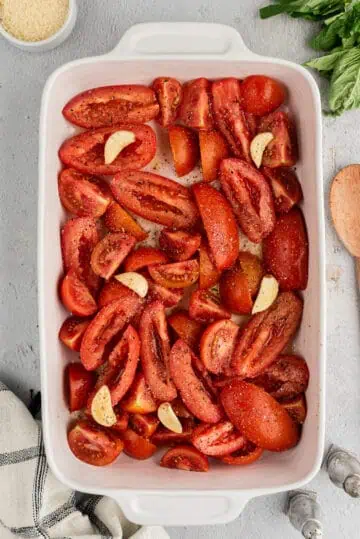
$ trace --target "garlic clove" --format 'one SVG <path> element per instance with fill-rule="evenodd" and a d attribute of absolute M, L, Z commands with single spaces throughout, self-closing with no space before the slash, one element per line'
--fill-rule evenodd
<path fill-rule="evenodd" d="M 252 309 L 252 315 L 263 311 L 269 308 L 278 296 L 279 288 L 279 284 L 277 280 L 271 275 L 265 275 L 261 282 L 259 291 L 256 299 Z"/>
<path fill-rule="evenodd" d="M 269 143 L 274 139 L 274 135 L 270 132 L 265 132 L 257 135 L 252 139 L 250 146 L 250 156 L 258 169 L 261 165 L 264 152 Z"/>
<path fill-rule="evenodd" d="M 114 425 L 117 420 L 116 416 L 112 407 L 111 398 L 111 394 L 109 389 L 107 385 L 102 385 L 95 395 L 91 403 L 91 414 L 94 420 L 99 424 L 106 427 L 110 427 Z"/>
<path fill-rule="evenodd" d="M 110 164 L 114 161 L 124 148 L 135 142 L 136 138 L 134 133 L 131 131 L 120 130 L 113 133 L 107 140 L 104 147 L 104 161 L 106 165 Z"/>
<path fill-rule="evenodd" d="M 142 275 L 136 272 L 128 272 L 120 274 L 115 276 L 115 279 L 125 286 L 132 290 L 136 293 L 143 298 L 147 295 L 148 291 L 148 282 L 146 278 Z"/>
<path fill-rule="evenodd" d="M 173 432 L 180 434 L 183 432 L 182 425 L 180 421 L 176 415 L 170 403 L 164 401 L 159 407 L 157 412 L 158 418 L 165 427 Z"/>

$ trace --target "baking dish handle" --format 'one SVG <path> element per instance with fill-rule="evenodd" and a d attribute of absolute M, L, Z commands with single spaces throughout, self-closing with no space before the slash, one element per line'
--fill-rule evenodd
<path fill-rule="evenodd" d="M 226 25 L 211 23 L 146 23 L 134 25 L 126 31 L 118 44 L 108 55 L 115 57 L 127 56 L 136 57 L 189 55 L 225 57 L 233 58 L 238 57 L 244 58 L 257 56 L 245 46 L 242 38 L 236 29 Z"/>
<path fill-rule="evenodd" d="M 128 493 L 123 495 L 114 496 L 128 520 L 137 524 L 144 525 L 180 526 L 197 525 L 204 525 L 223 524 L 232 521 L 238 517 L 250 498 L 239 495 L 205 494 L 183 494 L 179 493 L 173 494 L 134 494 Z"/>

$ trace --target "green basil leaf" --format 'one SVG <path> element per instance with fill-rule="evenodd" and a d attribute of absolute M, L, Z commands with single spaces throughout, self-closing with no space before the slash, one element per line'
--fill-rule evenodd
<path fill-rule="evenodd" d="M 335 65 L 330 84 L 329 104 L 330 110 L 334 115 L 338 115 L 347 110 L 360 107 L 360 48 L 355 47 L 346 51 L 344 55 L 341 55 Z"/>
<path fill-rule="evenodd" d="M 320 72 L 328 72 L 333 70 L 337 62 L 341 57 L 345 55 L 347 51 L 342 50 L 334 51 L 327 55 L 312 59 L 302 65 L 309 67 L 316 70 Z"/>

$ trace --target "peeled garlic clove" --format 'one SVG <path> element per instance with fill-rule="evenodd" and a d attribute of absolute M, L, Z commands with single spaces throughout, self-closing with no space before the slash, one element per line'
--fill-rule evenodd
<path fill-rule="evenodd" d="M 270 307 L 277 297 L 279 290 L 279 284 L 277 280 L 271 275 L 267 275 L 263 277 L 257 297 L 252 310 L 252 315 L 263 311 Z"/>
<path fill-rule="evenodd" d="M 251 157 L 258 169 L 260 167 L 262 162 L 263 154 L 268 144 L 274 139 L 274 135 L 270 132 L 265 132 L 257 135 L 252 139 L 250 147 L 250 151 Z"/>
<path fill-rule="evenodd" d="M 148 282 L 146 278 L 142 275 L 136 272 L 128 272 L 120 274 L 115 276 L 115 279 L 125 286 L 132 290 L 136 293 L 143 298 L 147 295 L 148 291 Z"/>
<path fill-rule="evenodd" d="M 170 403 L 164 402 L 159 407 L 157 412 L 158 418 L 165 427 L 173 432 L 180 434 L 183 432 L 182 425 L 175 413 Z"/>
<path fill-rule="evenodd" d="M 91 414 L 94 420 L 99 424 L 106 427 L 110 427 L 114 425 L 117 420 L 116 416 L 112 407 L 111 398 L 111 394 L 109 389 L 107 385 L 103 385 L 97 392 L 94 397 L 91 404 Z"/>
<path fill-rule="evenodd" d="M 124 148 L 131 144 L 135 142 L 136 138 L 134 133 L 131 131 L 120 130 L 113 133 L 107 140 L 104 147 L 104 161 L 106 165 L 112 163 L 117 157 Z"/>

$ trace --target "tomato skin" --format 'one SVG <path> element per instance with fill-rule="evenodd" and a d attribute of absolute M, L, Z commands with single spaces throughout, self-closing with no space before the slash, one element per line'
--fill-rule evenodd
<path fill-rule="evenodd" d="M 82 217 L 87 217 L 98 218 L 104 214 L 112 199 L 110 191 L 106 183 L 102 180 L 91 175 L 83 174 L 72 168 L 64 169 L 59 175 L 58 186 L 59 196 L 62 204 L 66 210 L 75 215 Z"/>
<path fill-rule="evenodd" d="M 59 332 L 59 338 L 65 346 L 74 351 L 79 351 L 83 335 L 86 329 L 90 323 L 90 320 L 84 320 L 83 318 L 79 318 L 71 316 L 64 321 Z"/>
<path fill-rule="evenodd" d="M 242 104 L 243 108 L 249 113 L 259 116 L 263 116 L 272 112 L 276 109 L 281 106 L 285 99 L 286 95 L 283 85 L 271 78 L 263 75 L 253 75 L 245 78 L 241 83 L 240 90 L 241 88 Z"/>
<path fill-rule="evenodd" d="M 190 318 L 201 323 L 210 323 L 216 320 L 227 319 L 231 319 L 231 313 L 224 308 L 216 296 L 208 290 L 196 290 L 190 295 L 189 310 L 189 314 Z"/>
<path fill-rule="evenodd" d="M 126 397 L 126 399 L 121 402 L 121 408 L 128 413 L 137 414 L 148 414 L 157 411 L 158 406 L 149 388 L 146 383 L 144 375 L 142 373 L 138 373 L 135 377 L 134 381 Z"/>
<path fill-rule="evenodd" d="M 239 314 L 250 314 L 252 309 L 253 303 L 246 275 L 239 264 L 223 273 L 220 279 L 220 284 L 219 288 L 221 300 L 224 306 L 232 312 Z"/>
<path fill-rule="evenodd" d="M 185 84 L 183 87 L 183 98 L 179 113 L 179 119 L 187 126 L 194 129 L 205 130 L 209 130 L 213 128 L 213 119 L 211 109 L 211 100 L 210 95 L 211 85 L 210 81 L 204 78 L 199 78 Z"/>
<path fill-rule="evenodd" d="M 201 235 L 196 233 L 192 234 L 188 232 L 179 230 L 180 231 L 174 231 L 164 228 L 161 232 L 159 238 L 159 244 L 160 246 L 172 260 L 181 262 L 190 259 L 196 252 L 199 249 L 201 241 Z"/>
<path fill-rule="evenodd" d="M 107 228 L 110 232 L 125 232 L 135 237 L 137 241 L 142 241 L 146 239 L 148 234 L 142 228 L 118 203 L 113 201 L 109 206 L 106 211 L 104 215 L 104 223 Z"/>
<path fill-rule="evenodd" d="M 146 86 L 136 85 L 120 85 L 116 86 L 110 86 L 100 87 L 84 91 L 71 99 L 65 106 L 62 111 L 65 118 L 75 125 L 89 129 L 116 125 L 122 123 L 134 123 L 143 124 L 155 118 L 159 112 L 159 108 L 154 91 Z"/>
<path fill-rule="evenodd" d="M 152 87 L 156 94 L 157 99 L 160 105 L 160 112 L 156 120 L 163 127 L 167 127 L 175 123 L 182 98 L 182 84 L 177 80 L 170 77 L 158 77 L 152 82 Z"/>
<path fill-rule="evenodd" d="M 155 445 L 159 446 L 168 445 L 176 443 L 183 443 L 190 442 L 191 437 L 194 427 L 194 420 L 190 418 L 186 418 L 181 420 L 182 427 L 183 429 L 182 433 L 177 433 L 173 432 L 161 425 L 158 428 L 151 438 L 151 440 Z"/>
<path fill-rule="evenodd" d="M 206 472 L 209 470 L 208 458 L 193 447 L 186 445 L 178 445 L 168 450 L 163 456 L 160 462 L 160 466 L 173 469 L 174 468 L 185 471 Z"/>
<path fill-rule="evenodd" d="M 148 172 L 127 171 L 118 174 L 114 177 L 111 183 L 111 189 L 114 196 L 117 201 L 131 211 L 140 216 L 150 221 L 173 228 L 185 229 L 190 228 L 196 224 L 198 217 L 198 211 L 192 199 L 189 189 L 170 179 Z"/>
<path fill-rule="evenodd" d="M 192 352 L 188 345 L 182 340 L 177 340 L 171 350 L 169 361 L 170 372 L 174 383 L 185 405 L 195 417 L 207 423 L 216 423 L 221 420 L 223 414 L 221 409 L 218 404 L 214 403 L 211 396 L 200 379 L 195 373 L 192 363 Z"/>
<path fill-rule="evenodd" d="M 204 182 L 208 183 L 216 180 L 217 178 L 221 161 L 229 156 L 229 150 L 226 142 L 221 134 L 215 130 L 210 131 L 200 131 L 199 135 L 199 139 L 201 162 L 203 177 Z"/>
<path fill-rule="evenodd" d="M 298 208 L 293 208 L 290 212 L 279 217 L 272 233 L 264 240 L 263 247 L 263 252 L 264 264 L 268 271 L 272 273 L 278 281 L 279 285 L 282 290 L 306 290 L 308 279 L 308 269 L 309 247 L 305 223 L 301 210 Z"/>
<path fill-rule="evenodd" d="M 219 320 L 209 325 L 204 332 L 200 341 L 200 358 L 208 371 L 215 374 L 227 372 L 230 367 L 232 356 L 235 346 L 236 340 L 239 330 L 239 326 L 230 320 Z"/>
<path fill-rule="evenodd" d="M 187 261 L 168 264 L 150 265 L 148 268 L 150 275 L 155 282 L 167 288 L 186 288 L 194 284 L 198 280 L 199 274 L 199 265 L 197 260 L 187 260 Z"/>
<path fill-rule="evenodd" d="M 291 167 L 296 164 L 298 155 L 295 127 L 287 114 L 281 111 L 277 111 L 263 118 L 259 126 L 259 132 L 272 132 L 274 138 L 267 146 L 263 155 L 262 164 L 265 167 L 273 168 L 282 167 Z"/>
<path fill-rule="evenodd" d="M 204 423 L 195 428 L 192 434 L 191 439 L 192 444 L 202 453 L 206 455 L 215 457 L 220 456 L 227 455 L 245 446 L 246 441 L 245 437 L 236 430 L 230 421 L 223 421 L 214 425 L 209 425 Z"/>
<path fill-rule="evenodd" d="M 172 401 L 171 405 L 176 415 L 180 418 L 188 419 L 192 419 L 193 421 L 193 416 L 187 408 L 179 397 L 178 397 L 173 401 Z"/>
<path fill-rule="evenodd" d="M 221 462 L 229 465 L 233 465 L 242 466 L 251 464 L 259 459 L 262 455 L 264 450 L 248 441 L 247 441 L 244 447 L 236 451 L 232 454 L 224 456 L 219 459 Z"/>
<path fill-rule="evenodd" d="M 87 317 L 93 315 L 98 309 L 96 302 L 88 288 L 78 277 L 74 270 L 70 270 L 65 276 L 62 281 L 60 289 L 60 295 L 62 303 L 68 311 L 74 315 L 81 317 Z"/>
<path fill-rule="evenodd" d="M 61 161 L 66 165 L 86 174 L 107 175 L 112 175 L 129 169 L 136 170 L 144 167 L 152 160 L 156 152 L 156 136 L 152 128 L 146 125 L 140 125 L 131 124 L 127 125 L 118 125 L 114 127 L 106 127 L 83 132 L 64 141 L 59 150 L 59 156 Z M 105 164 L 104 159 L 104 146 L 108 138 L 115 132 L 121 130 L 132 131 L 135 135 L 136 139 L 134 143 L 130 145 L 121 152 L 111 164 Z"/>
<path fill-rule="evenodd" d="M 68 396 L 68 404 L 70 412 L 78 411 L 85 406 L 89 394 L 92 390 L 95 384 L 95 378 L 94 373 L 87 371 L 86 370 L 81 363 L 72 363 L 67 366 L 66 373 Z"/>
<path fill-rule="evenodd" d="M 262 167 L 262 171 L 268 180 L 271 186 L 274 199 L 275 210 L 277 214 L 282 214 L 287 213 L 291 210 L 293 206 L 298 204 L 303 198 L 303 194 L 301 186 L 294 171 L 286 167 L 280 167 L 273 169 L 266 167 Z"/>
<path fill-rule="evenodd" d="M 153 247 L 149 247 L 143 246 L 131 252 L 124 262 L 124 272 L 136 272 L 150 265 L 157 264 L 165 264 L 169 262 L 169 260 L 165 252 L 159 249 Z"/>
<path fill-rule="evenodd" d="M 221 401 L 227 415 L 232 423 L 245 437 L 256 445 L 270 451 L 284 451 L 293 447 L 298 443 L 300 434 L 298 427 L 283 407 L 272 397 L 262 389 L 254 385 L 242 381 L 236 380 L 225 386 L 220 395 Z"/>
<path fill-rule="evenodd" d="M 123 285 L 118 281 L 114 279 L 110 279 L 109 281 L 105 282 L 100 292 L 98 299 L 98 303 L 99 309 L 107 305 L 113 301 L 122 299 L 123 301 L 127 301 L 128 298 L 133 299 L 138 299 L 139 297 L 134 291 Z M 140 310 L 141 306 L 140 304 L 139 308 Z M 140 299 L 141 305 L 142 303 Z"/>
<path fill-rule="evenodd" d="M 173 157 L 175 170 L 178 177 L 181 177 L 191 172 L 197 164 L 199 157 L 199 147 L 196 135 L 192 130 L 182 126 L 171 126 L 168 130 L 171 151 Z"/>
<path fill-rule="evenodd" d="M 132 236 L 126 233 L 120 232 L 115 233 L 107 233 L 104 237 L 95 247 L 92 253 L 90 263 L 94 273 L 107 280 L 114 274 L 136 243 L 136 239 Z"/>
<path fill-rule="evenodd" d="M 151 457 L 157 450 L 157 446 L 150 442 L 148 439 L 141 436 L 131 429 L 127 429 L 126 431 L 122 433 L 122 438 L 124 445 L 124 452 L 129 456 L 135 459 L 140 460 L 145 460 Z"/>
<path fill-rule="evenodd" d="M 216 268 L 220 271 L 232 266 L 236 260 L 239 252 L 239 238 L 237 226 L 234 214 L 230 205 L 223 195 L 213 187 L 205 183 L 198 183 L 193 186 L 193 191 L 205 229 L 213 258 Z"/>
<path fill-rule="evenodd" d="M 280 401 L 281 406 L 283 406 L 292 418 L 300 425 L 304 423 L 307 415 L 307 406 L 305 396 L 304 394 L 301 394 L 296 397 L 292 399 L 286 399 Z"/>
<path fill-rule="evenodd" d="M 111 427 L 111 430 L 113 430 L 117 432 L 121 432 L 125 431 L 128 427 L 129 419 L 129 414 L 118 408 L 117 406 L 114 410 L 114 411 L 116 415 L 117 422 Z"/>
<path fill-rule="evenodd" d="M 269 185 L 265 177 L 252 165 L 241 160 L 230 158 L 222 161 L 220 168 L 220 182 L 226 196 L 229 201 L 236 216 L 240 226 L 245 235 L 254 243 L 260 243 L 265 237 L 269 235 L 274 228 L 276 220 L 272 193 Z"/>
<path fill-rule="evenodd" d="M 141 354 L 141 363 L 146 381 L 155 399 L 162 401 L 171 401 L 176 397 L 177 393 L 175 386 L 171 379 L 169 369 L 170 343 L 168 333 L 164 307 L 161 302 L 156 301 L 147 305 L 142 314 L 140 322 Z"/>
<path fill-rule="evenodd" d="M 149 289 L 147 297 L 148 302 L 159 301 L 167 308 L 170 308 L 175 306 L 182 300 L 184 291 L 179 288 L 168 288 L 152 280 L 150 276 L 146 276 L 148 281 Z"/>
<path fill-rule="evenodd" d="M 219 281 L 221 273 L 222 272 L 218 271 L 213 261 L 209 246 L 207 242 L 203 241 L 200 246 L 199 253 L 199 289 L 205 289 L 210 288 L 216 284 Z"/>
<path fill-rule="evenodd" d="M 276 399 L 292 399 L 307 390 L 309 379 L 309 370 L 305 360 L 299 356 L 287 355 L 280 355 L 276 361 L 272 364 L 258 376 L 252 379 L 252 383 L 261 387 Z"/>
<path fill-rule="evenodd" d="M 173 329 L 179 338 L 186 342 L 192 350 L 197 350 L 199 346 L 200 336 L 204 329 L 203 325 L 189 317 L 187 312 L 182 310 L 172 314 L 168 316 L 167 320 L 169 324 Z"/>
<path fill-rule="evenodd" d="M 85 420 L 80 420 L 74 424 L 68 433 L 68 441 L 70 449 L 77 458 L 82 461 L 95 466 L 104 466 L 112 463 L 119 455 L 122 452 L 124 445 L 120 438 L 118 437 L 108 429 L 106 431 L 92 422 Z"/>
<path fill-rule="evenodd" d="M 160 422 L 155 415 L 150 415 L 134 414 L 130 416 L 130 424 L 132 429 L 138 434 L 146 438 L 150 438 L 154 433 L 157 429 Z"/>

